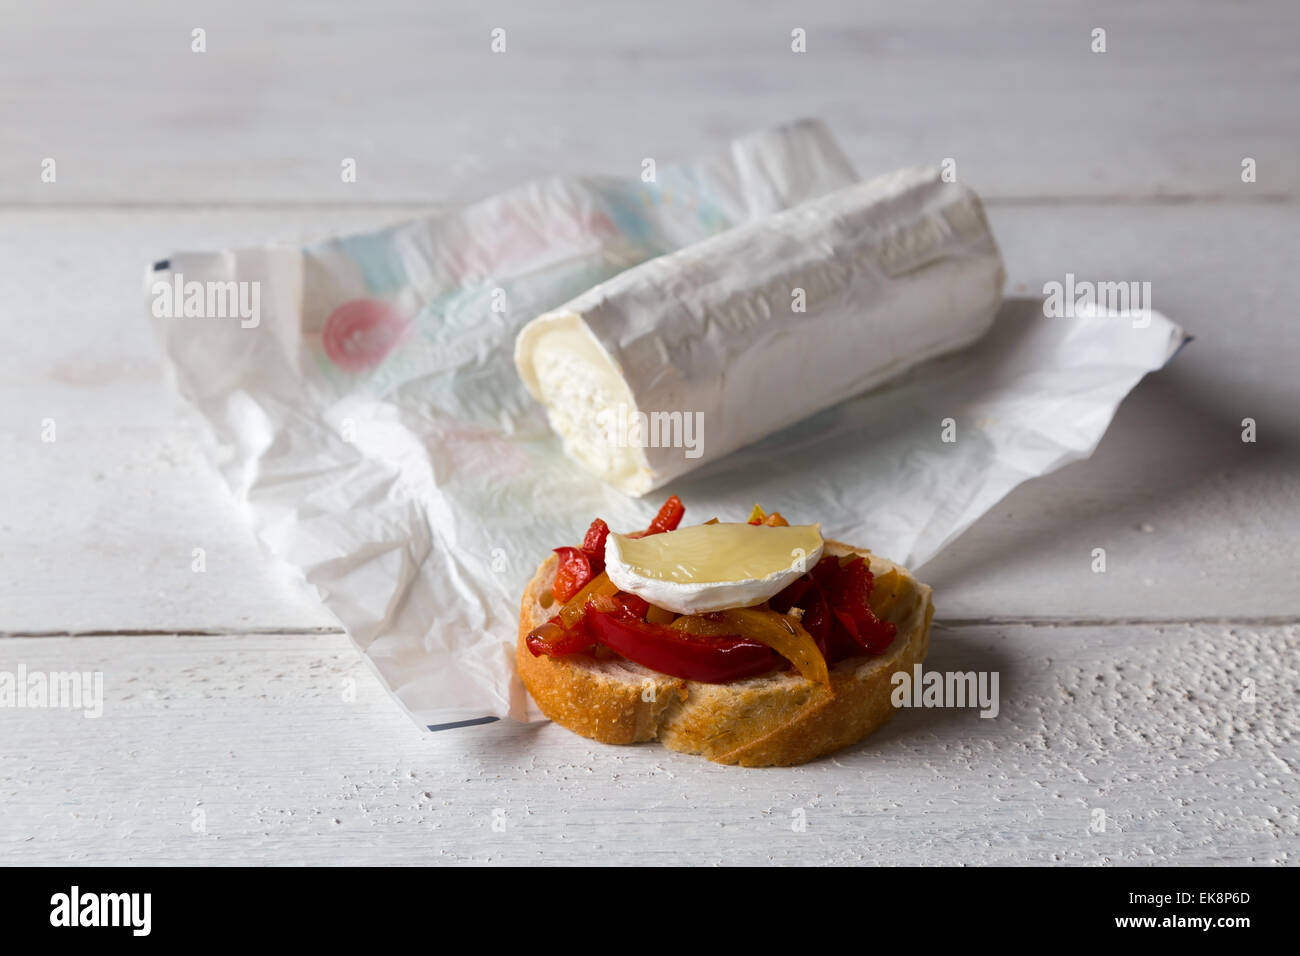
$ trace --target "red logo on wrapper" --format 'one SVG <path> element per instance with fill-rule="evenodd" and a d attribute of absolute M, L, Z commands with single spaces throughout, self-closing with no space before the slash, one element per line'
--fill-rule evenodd
<path fill-rule="evenodd" d="M 322 345 L 329 359 L 338 367 L 348 372 L 362 372 L 374 368 L 406 338 L 411 328 L 411 322 L 389 303 L 373 299 L 359 299 L 347 302 L 335 309 L 326 320 L 322 332 Z"/>

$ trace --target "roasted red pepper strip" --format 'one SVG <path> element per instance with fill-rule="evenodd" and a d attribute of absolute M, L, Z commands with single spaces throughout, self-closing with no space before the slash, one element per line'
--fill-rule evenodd
<path fill-rule="evenodd" d="M 829 664 L 834 664 L 840 658 L 831 653 L 830 642 L 832 621 L 824 600 L 819 591 L 812 590 L 811 599 L 805 606 L 805 612 L 800 622 L 814 639 Z"/>
<path fill-rule="evenodd" d="M 581 549 L 588 559 L 594 574 L 597 574 L 604 570 L 605 556 L 605 548 L 610 529 L 603 519 L 597 518 L 592 523 L 585 535 Z"/>
<path fill-rule="evenodd" d="M 566 547 L 554 549 L 560 560 L 552 590 L 559 602 L 565 603 L 575 595 L 595 576 L 603 572 L 605 544 L 609 533 L 608 525 L 598 517 L 593 521 L 586 534 L 581 548 Z"/>
<path fill-rule="evenodd" d="M 667 500 L 646 530 L 629 534 L 627 537 L 638 538 L 674 530 L 678 527 L 686 509 L 677 495 L 672 495 Z"/>
<path fill-rule="evenodd" d="M 794 607 L 801 607 L 807 610 L 809 605 L 805 602 L 805 597 L 813 586 L 813 581 L 811 575 L 806 574 L 797 579 L 776 595 L 771 598 L 769 604 L 772 609 L 784 614 Z"/>
<path fill-rule="evenodd" d="M 841 564 L 836 575 L 832 591 L 834 603 L 857 616 L 865 609 L 874 583 L 874 578 L 865 560 L 859 556 L 845 564 Z"/>
<path fill-rule="evenodd" d="M 634 623 L 643 622 L 649 606 L 645 600 L 633 594 L 621 591 L 611 595 L 597 595 L 592 597 L 588 604 L 589 609 L 614 615 L 620 619 Z"/>
<path fill-rule="evenodd" d="M 589 608 L 584 620 L 587 636 L 625 657 L 658 672 L 683 679 L 712 683 L 723 683 L 763 673 L 777 667 L 784 660 L 764 643 L 739 638 L 691 636 L 661 626 L 624 620 L 614 615 Z"/>
<path fill-rule="evenodd" d="M 592 643 L 583 626 L 565 629 L 558 615 L 533 630 L 526 636 L 526 645 L 533 656 L 559 656 L 586 651 Z"/>
<path fill-rule="evenodd" d="M 825 555 L 809 574 L 798 579 L 771 600 L 770 607 L 783 613 L 795 605 L 804 609 L 801 623 L 822 650 L 830 665 L 849 657 L 884 653 L 897 633 L 895 625 L 880 620 L 870 608 L 869 601 L 873 585 L 873 579 L 866 560 L 858 555 L 842 565 L 838 557 Z"/>
<path fill-rule="evenodd" d="M 621 611 L 629 620 L 644 621 L 649 608 L 649 603 L 639 596 L 628 592 L 620 592 L 614 597 Z"/>
<path fill-rule="evenodd" d="M 574 596 L 595 576 L 589 559 L 582 549 L 570 547 L 561 547 L 553 550 L 559 557 L 559 563 L 552 589 L 555 599 L 562 604 L 566 603 Z"/>
<path fill-rule="evenodd" d="M 879 620 L 868 605 L 874 579 L 865 559 L 859 556 L 839 568 L 831 593 L 831 601 L 840 624 L 852 639 L 870 654 L 882 653 L 894 639 L 896 626 Z"/>
<path fill-rule="evenodd" d="M 686 509 L 676 494 L 670 496 L 652 521 L 646 532 L 647 536 L 674 530 L 678 527 Z"/>

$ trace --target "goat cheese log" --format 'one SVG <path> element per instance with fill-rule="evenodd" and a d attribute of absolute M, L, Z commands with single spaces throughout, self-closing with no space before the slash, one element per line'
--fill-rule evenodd
<path fill-rule="evenodd" d="M 966 187 L 943 181 L 937 168 L 908 168 L 829 194 L 629 269 L 525 325 L 516 340 L 515 361 L 529 393 L 543 403 L 569 457 L 622 492 L 638 497 L 704 464 L 882 382 L 931 357 L 964 347 L 988 331 L 1000 303 L 1005 272 L 979 199 Z"/>

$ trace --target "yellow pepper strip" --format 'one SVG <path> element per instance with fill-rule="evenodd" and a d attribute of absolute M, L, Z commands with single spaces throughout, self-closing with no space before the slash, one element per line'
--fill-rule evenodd
<path fill-rule="evenodd" d="M 760 524 L 766 517 L 765 513 L 761 507 L 756 503 L 747 520 L 748 523 L 753 524 Z"/>
<path fill-rule="evenodd" d="M 669 627 L 690 633 L 708 636 L 733 635 L 759 641 L 766 644 L 788 659 L 804 677 L 817 683 L 829 685 L 830 679 L 826 661 L 812 636 L 794 619 L 774 611 L 743 608 L 720 611 L 706 617 L 699 615 L 686 615 L 678 618 Z"/>
<path fill-rule="evenodd" d="M 651 604 L 648 609 L 646 619 L 649 623 L 664 626 L 670 625 L 677 616 L 674 612 Z"/>
<path fill-rule="evenodd" d="M 582 617 L 591 598 L 600 595 L 611 597 L 619 590 L 604 571 L 596 576 L 565 604 L 558 613 L 565 627 L 569 628 L 575 626 Z"/>
<path fill-rule="evenodd" d="M 893 569 L 885 574 L 875 577 L 871 594 L 868 602 L 871 609 L 876 616 L 883 620 L 888 613 L 895 605 L 901 595 L 902 585 L 901 576 Z"/>

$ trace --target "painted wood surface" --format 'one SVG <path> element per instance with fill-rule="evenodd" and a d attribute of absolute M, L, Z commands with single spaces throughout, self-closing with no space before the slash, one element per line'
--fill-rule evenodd
<path fill-rule="evenodd" d="M 1300 793 L 1296 736 L 1299 628 L 1216 625 L 1069 627 L 1013 625 L 937 628 L 928 665 L 939 670 L 999 672 L 1000 713 L 987 720 L 976 709 L 904 710 L 864 744 L 802 768 L 749 770 L 712 764 L 656 746 L 610 747 L 583 740 L 554 725 L 500 724 L 430 735 L 407 720 L 341 635 L 13 639 L 0 642 L 0 667 L 103 672 L 103 714 L 94 720 L 70 710 L 23 709 L 6 713 L 6 745 L 0 758 L 0 855 L 14 863 L 579 863 L 949 863 L 1294 863 Z"/>
<path fill-rule="evenodd" d="M 1285 2 L 1224 4 L 1212 0 L 1051 4 L 1024 0 L 822 3 L 669 0 L 654 3 L 528 2 L 410 4 L 399 0 L 266 4 L 243 0 L 203 6 L 151 0 L 122 6 L 77 0 L 16 11 L 0 40 L 5 148 L 0 156 L 0 199 L 29 203 L 393 201 L 463 199 L 533 175 L 575 170 L 634 175 L 643 157 L 684 157 L 711 143 L 798 116 L 819 115 L 831 122 L 864 174 L 949 157 L 989 196 L 1241 196 L 1240 163 L 1247 156 L 1258 161 L 1257 192 L 1294 197 L 1300 187 L 1294 107 L 1300 10 Z M 340 183 L 340 161 L 357 159 L 358 182 Z M 58 162 L 58 185 L 40 181 L 42 159 Z M 205 29 L 206 53 L 192 53 L 194 29 Z M 505 30 L 505 53 L 491 52 L 494 29 Z M 795 29 L 805 32 L 806 53 L 791 52 Z M 1095 30 L 1105 30 L 1105 53 L 1093 53 Z"/>
<path fill-rule="evenodd" d="M 126 9 L 85 2 L 8 9 L 0 42 L 0 636 L 0 672 L 86 670 L 104 675 L 103 716 L 30 707 L 0 710 L 0 855 L 10 862 L 299 863 L 545 862 L 1290 863 L 1296 854 L 1300 480 L 1297 170 L 1298 10 L 1293 4 L 936 2 L 879 5 L 766 3 L 558 4 L 227 4 L 203 8 L 149 1 Z M 939 609 L 930 666 L 1000 673 L 1001 713 L 907 710 L 862 746 L 803 768 L 740 772 L 655 748 L 606 749 L 551 726 L 497 725 L 430 735 L 407 720 L 308 589 L 263 555 L 205 458 L 202 430 L 172 396 L 140 306 L 144 264 L 173 249 L 305 241 L 422 214 L 548 172 L 635 174 L 643 157 L 684 158 L 748 130 L 811 114 L 826 119 L 862 173 L 953 157 L 960 177 L 987 198 L 1015 296 L 1066 276 L 1151 281 L 1154 303 L 1197 338 L 1127 399 L 1093 458 L 1020 488 L 923 570 Z M 1108 572 L 1091 572 L 1092 548 L 1107 548 Z M 339 181 L 345 157 L 358 160 L 358 182 Z M 807 54 L 789 51 L 794 28 L 807 31 Z M 190 52 L 193 28 L 206 29 L 207 53 Z M 1257 421 L 1258 441 L 1241 442 L 1242 418 Z M 507 52 L 490 52 L 495 27 L 506 29 Z M 43 160 L 56 160 L 57 182 L 41 182 Z M 1106 53 L 1091 52 L 1095 29 L 1106 30 Z M 192 571 L 193 548 L 205 549 L 206 572 Z M 1241 181 L 1245 158 L 1256 160 L 1257 181 Z"/>

